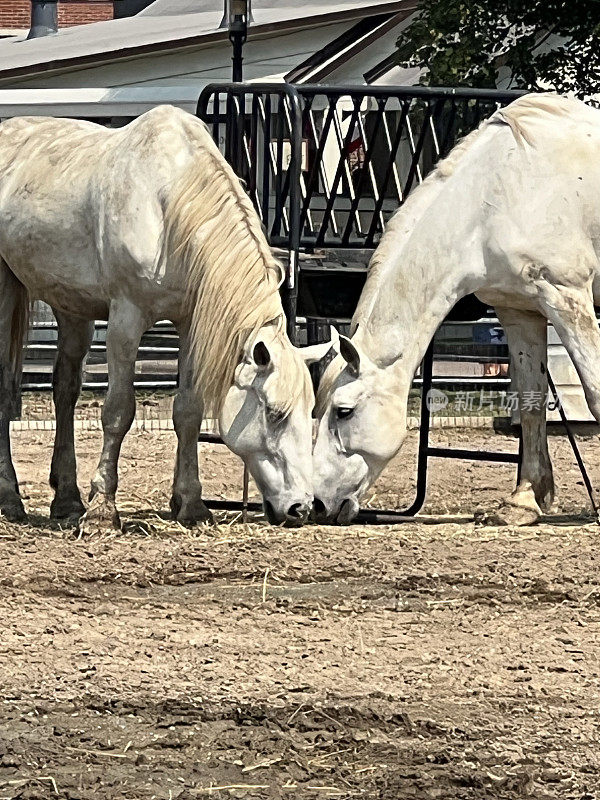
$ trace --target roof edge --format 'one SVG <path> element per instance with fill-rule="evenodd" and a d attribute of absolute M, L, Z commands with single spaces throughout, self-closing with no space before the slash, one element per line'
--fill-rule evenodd
<path fill-rule="evenodd" d="M 54 59 L 21 67 L 0 70 L 0 80 L 38 74 L 44 72 L 50 73 L 82 65 L 104 64 L 107 60 L 124 60 L 134 57 L 140 57 L 148 53 L 182 50 L 192 48 L 200 44 L 210 45 L 219 43 L 228 39 L 227 30 L 219 30 L 188 37 L 161 41 L 148 44 L 136 45 L 84 55 Z M 262 37 L 276 31 L 285 32 L 363 18 L 373 13 L 382 14 L 401 10 L 414 0 L 394 0 L 386 3 L 370 4 L 357 8 L 311 16 L 308 22 L 306 18 L 289 19 L 282 22 L 257 24 L 252 25 L 249 30 L 249 39 Z"/>

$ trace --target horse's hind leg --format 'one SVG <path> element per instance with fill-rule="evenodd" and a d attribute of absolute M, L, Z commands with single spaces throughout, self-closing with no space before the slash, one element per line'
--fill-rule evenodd
<path fill-rule="evenodd" d="M 75 406 L 81 390 L 83 361 L 90 347 L 94 330 L 94 323 L 83 320 L 55 311 L 59 331 L 58 350 L 53 376 L 53 394 L 57 426 L 50 476 L 50 483 L 55 492 L 55 496 L 51 505 L 51 517 L 57 519 L 79 518 L 85 511 L 77 484 L 76 460 L 74 440 L 74 416 Z"/>
<path fill-rule="evenodd" d="M 174 402 L 173 415 L 174 426 L 178 440 L 178 444 L 171 507 L 174 518 L 185 525 L 193 525 L 199 522 L 212 522 L 212 515 L 202 500 L 202 490 L 198 470 L 198 437 L 201 426 L 203 414 L 202 400 L 194 390 L 193 379 L 193 372 L 189 356 L 189 343 L 187 333 L 181 325 L 179 329 L 180 341 L 179 366 L 180 383 L 179 390 Z"/>
<path fill-rule="evenodd" d="M 123 440 L 134 419 L 135 413 L 135 396 L 134 385 L 135 363 L 140 340 L 150 322 L 138 307 L 125 298 L 110 303 L 106 343 L 108 368 L 108 390 L 102 412 L 102 421 L 104 436 L 102 454 L 91 485 L 90 506 L 80 522 L 80 533 L 90 533 L 110 527 L 120 527 L 120 521 L 115 502 L 118 482 L 117 466 Z"/>
<path fill-rule="evenodd" d="M 539 314 L 504 308 L 497 308 L 498 317 L 507 336 L 511 357 L 511 367 L 518 392 L 523 445 L 523 454 L 520 481 L 515 491 L 490 518 L 492 522 L 515 525 L 531 524 L 539 518 L 542 510 L 549 510 L 554 498 L 554 484 L 552 467 L 548 449 L 546 425 L 546 407 L 548 391 L 547 362 L 547 320 Z"/>
<path fill-rule="evenodd" d="M 543 304 L 545 312 L 555 328 L 564 346 L 567 350 L 581 379 L 587 403 L 596 420 L 600 423 L 600 333 L 592 299 L 591 291 L 570 289 L 569 287 L 552 287 L 548 285 L 544 293 Z"/>
<path fill-rule="evenodd" d="M 22 346 L 24 331 L 21 323 L 25 319 L 28 301 L 25 289 L 17 280 L 4 262 L 0 260 L 0 512 L 8 521 L 19 521 L 27 518 L 19 492 L 18 483 L 12 459 L 10 441 L 10 422 L 15 408 L 21 374 L 21 366 L 20 351 Z"/>

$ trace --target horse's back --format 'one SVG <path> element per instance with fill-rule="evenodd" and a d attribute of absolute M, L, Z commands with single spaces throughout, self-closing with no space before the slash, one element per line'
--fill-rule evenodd
<path fill-rule="evenodd" d="M 212 140 L 203 124 L 190 114 L 172 106 L 159 106 L 144 114 L 122 128 L 112 129 L 91 122 L 66 118 L 40 117 L 22 117 L 10 119 L 0 124 L 0 187 L 17 174 L 21 177 L 39 177 L 39 190 L 45 184 L 51 187 L 53 179 L 61 183 L 64 192 L 74 191 L 80 179 L 87 180 L 95 174 L 105 175 L 113 166 L 115 161 L 144 162 L 150 159 L 156 166 L 190 152 L 200 143 L 206 146 L 212 145 Z M 69 176 L 69 183 L 65 185 L 64 176 Z"/>
<path fill-rule="evenodd" d="M 201 123 L 186 112 L 170 107 L 157 107 L 121 129 L 109 129 L 89 122 L 56 118 L 15 118 L 0 125 L 0 254 L 33 295 L 61 307 L 74 303 L 102 317 L 115 287 L 138 295 L 142 285 L 148 293 L 165 291 L 158 287 L 156 272 L 163 232 L 162 194 L 184 173 L 199 143 L 210 137 Z"/>
<path fill-rule="evenodd" d="M 541 263 L 557 271 L 574 270 L 581 278 L 591 270 L 600 272 L 600 112 L 578 100 L 554 95 L 527 95 L 496 114 L 488 128 L 489 133 L 484 153 L 480 151 L 474 173 L 486 176 L 482 182 L 482 199 L 486 206 L 482 216 L 483 229 L 514 262 L 514 268 L 520 273 L 523 261 Z"/>

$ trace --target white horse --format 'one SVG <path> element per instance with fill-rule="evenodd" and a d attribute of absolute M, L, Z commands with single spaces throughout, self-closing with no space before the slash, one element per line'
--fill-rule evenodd
<path fill-rule="evenodd" d="M 198 475 L 197 441 L 204 408 L 219 416 L 223 441 L 246 462 L 263 496 L 267 515 L 272 522 L 302 523 L 312 502 L 311 423 L 312 389 L 303 357 L 287 338 L 279 290 L 283 272 L 270 251 L 256 211 L 202 123 L 183 111 L 167 106 L 152 110 L 121 130 L 110 130 L 88 122 L 48 118 L 16 118 L 0 125 L 0 510 L 13 521 L 25 516 L 10 452 L 9 423 L 30 299 L 49 302 L 58 320 L 59 338 L 53 385 L 57 427 L 50 479 L 55 495 L 50 511 L 54 518 L 78 517 L 85 511 L 77 485 L 73 424 L 74 409 L 81 385 L 81 366 L 91 341 L 95 319 L 108 319 L 107 348 L 109 386 L 102 414 L 104 443 L 82 527 L 120 523 L 115 505 L 118 453 L 135 416 L 134 367 L 141 335 L 159 319 L 172 319 L 180 335 L 180 390 L 174 404 L 174 422 L 178 443 L 171 507 L 177 519 L 187 524 L 209 519 Z M 321 354 L 322 349 L 305 351 L 308 360 Z"/>
<path fill-rule="evenodd" d="M 547 319 L 553 324 L 578 370 L 591 411 L 600 423 L 600 335 L 593 305 L 600 302 L 600 112 L 576 100 L 548 94 L 525 96 L 494 115 L 454 149 L 393 217 L 371 262 L 368 278 L 353 320 L 353 337 L 342 341 L 341 354 L 326 371 L 317 400 L 320 423 L 314 454 L 316 516 L 347 523 L 357 514 L 359 499 L 401 447 L 406 431 L 407 399 L 413 376 L 438 326 L 459 299 L 471 292 L 495 308 L 507 335 L 520 396 L 523 437 L 523 465 L 519 485 L 497 514 L 504 523 L 531 523 L 553 502 L 554 484 L 546 437 L 545 399 L 547 395 Z M 537 409 L 522 401 L 524 396 L 545 398 Z"/>

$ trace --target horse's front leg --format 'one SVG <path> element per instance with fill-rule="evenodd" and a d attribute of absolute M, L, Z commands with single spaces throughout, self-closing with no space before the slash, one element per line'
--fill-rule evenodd
<path fill-rule="evenodd" d="M 27 299 L 25 291 L 5 264 L 0 260 L 0 512 L 8 521 L 21 521 L 27 517 L 20 494 L 17 478 L 12 459 L 10 441 L 10 422 L 15 410 L 21 375 L 21 359 L 16 357 L 16 350 L 20 352 L 22 345 L 20 338 L 23 333 L 19 323 L 19 314 L 25 314 Z M 14 345 L 11 349 L 11 339 Z"/>
<path fill-rule="evenodd" d="M 519 484 L 511 496 L 504 501 L 499 510 L 488 517 L 491 522 L 512 525 L 532 524 L 538 520 L 543 510 L 549 510 L 554 498 L 554 479 L 548 448 L 546 425 L 546 407 L 548 391 L 547 360 L 547 320 L 539 314 L 497 307 L 498 317 L 506 333 L 511 355 L 511 368 L 518 392 L 523 445 L 522 464 Z"/>
<path fill-rule="evenodd" d="M 171 506 L 172 516 L 184 525 L 194 525 L 200 522 L 212 522 L 212 515 L 202 500 L 202 487 L 199 479 L 198 458 L 198 438 L 203 416 L 203 408 L 202 399 L 194 389 L 193 368 L 190 359 L 190 351 L 187 331 L 182 324 L 178 328 L 180 339 L 179 366 L 179 391 L 174 401 L 173 420 L 178 442 Z"/>
<path fill-rule="evenodd" d="M 110 305 L 106 344 L 108 371 L 108 392 L 102 409 L 103 447 L 99 463 L 91 485 L 90 506 L 80 522 L 80 532 L 86 534 L 109 527 L 120 527 L 120 520 L 116 507 L 116 495 L 118 480 L 117 466 L 123 440 L 135 417 L 135 400 L 134 381 L 136 356 L 142 335 L 151 322 L 140 309 L 127 299 L 112 300 Z"/>
<path fill-rule="evenodd" d="M 81 390 L 83 361 L 89 349 L 94 334 L 94 323 L 78 319 L 55 311 L 59 333 L 57 357 L 53 373 L 53 395 L 56 417 L 56 432 L 50 477 L 50 483 L 56 494 L 51 505 L 51 517 L 55 519 L 66 519 L 79 518 L 85 511 L 78 488 L 74 436 L 74 416 L 75 406 Z"/>

